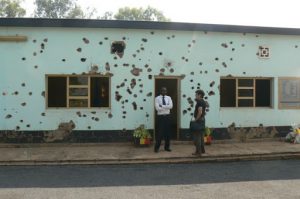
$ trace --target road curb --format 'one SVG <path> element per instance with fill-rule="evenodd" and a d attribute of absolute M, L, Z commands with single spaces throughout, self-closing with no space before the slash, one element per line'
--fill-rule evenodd
<path fill-rule="evenodd" d="M 243 155 L 212 156 L 192 157 L 179 157 L 163 158 L 141 159 L 102 159 L 88 160 L 90 159 L 82 160 L 58 160 L 54 161 L 44 160 L 32 160 L 10 161 L 0 161 L 0 166 L 29 166 L 52 165 L 118 165 L 141 164 L 167 164 L 190 163 L 202 163 L 225 162 L 245 161 L 272 160 L 277 160 L 296 159 L 300 159 L 300 152 L 289 152 L 287 153 L 261 154 Z"/>

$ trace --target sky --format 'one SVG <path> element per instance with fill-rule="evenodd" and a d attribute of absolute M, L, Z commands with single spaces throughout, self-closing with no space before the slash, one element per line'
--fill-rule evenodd
<path fill-rule="evenodd" d="M 119 8 L 127 6 L 130 7 L 141 7 L 145 8 L 149 6 L 153 7 L 163 12 L 166 17 L 171 19 L 172 22 L 188 22 L 195 23 L 218 24 L 261 26 L 278 27 L 283 27 L 300 28 L 300 0 L 186 0 L 182 1 L 178 0 L 101 0 L 77 0 L 77 2 L 82 8 L 93 7 L 97 9 L 97 15 L 102 16 L 106 11 L 110 11 L 116 13 Z M 27 10 L 27 17 L 33 16 L 32 15 L 34 8 L 33 4 L 34 0 L 24 0 L 23 5 Z"/>

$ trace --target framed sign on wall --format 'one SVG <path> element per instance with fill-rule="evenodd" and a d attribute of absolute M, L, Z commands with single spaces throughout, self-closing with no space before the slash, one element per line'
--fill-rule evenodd
<path fill-rule="evenodd" d="M 280 77 L 278 81 L 279 87 L 278 86 L 279 90 L 279 109 L 300 109 L 300 77 Z"/>

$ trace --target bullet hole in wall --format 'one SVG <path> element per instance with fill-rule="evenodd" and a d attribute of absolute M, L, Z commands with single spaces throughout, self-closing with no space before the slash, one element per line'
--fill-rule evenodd
<path fill-rule="evenodd" d="M 143 107 L 140 107 L 140 110 L 143 110 Z"/>
<path fill-rule="evenodd" d="M 16 129 L 17 131 L 21 129 L 20 128 L 19 126 L 16 126 Z"/>
<path fill-rule="evenodd" d="M 41 49 L 44 50 L 45 48 L 45 44 L 43 43 L 41 43 Z"/>
<path fill-rule="evenodd" d="M 184 94 L 181 96 L 184 98 L 187 96 Z"/>
<path fill-rule="evenodd" d="M 161 73 L 164 73 L 165 71 L 164 67 L 163 69 L 162 67 L 160 70 Z"/>
<path fill-rule="evenodd" d="M 245 44 L 240 45 L 243 47 L 245 47 Z"/>
<path fill-rule="evenodd" d="M 149 32 L 153 35 L 154 35 L 154 31 Z"/>
<path fill-rule="evenodd" d="M 148 75 L 148 79 L 150 79 L 151 80 L 153 76 L 152 75 Z"/>
<path fill-rule="evenodd" d="M 110 71 L 110 64 L 107 62 L 106 61 L 105 66 L 106 71 Z"/>
<path fill-rule="evenodd" d="M 30 124 L 27 124 L 26 127 L 29 128 L 30 128 Z"/>
<path fill-rule="evenodd" d="M 217 57 L 216 56 L 215 61 L 218 61 L 220 59 Z"/>
<path fill-rule="evenodd" d="M 24 103 L 21 103 L 21 106 L 26 106 L 26 102 L 22 102 Z"/>
<path fill-rule="evenodd" d="M 215 95 L 215 92 L 213 91 L 211 91 L 207 94 L 210 96 Z"/>
<path fill-rule="evenodd" d="M 172 38 L 175 38 L 175 35 L 172 35 Z"/>
<path fill-rule="evenodd" d="M 243 72 L 243 74 L 246 74 L 246 72 Z"/>
<path fill-rule="evenodd" d="M 185 59 L 186 62 L 190 61 L 188 60 L 190 59 Z"/>
<path fill-rule="evenodd" d="M 7 115 L 6 115 L 5 119 L 8 119 L 12 117 L 12 116 L 13 115 L 9 114 Z"/>
<path fill-rule="evenodd" d="M 114 64 L 114 67 L 118 67 L 118 64 Z"/>
<path fill-rule="evenodd" d="M 36 43 L 38 41 L 35 39 L 34 38 L 33 43 Z"/>
<path fill-rule="evenodd" d="M 173 67 L 172 69 L 171 67 L 170 72 L 173 73 L 174 71 Z"/>
<path fill-rule="evenodd" d="M 230 58 L 230 61 L 233 61 L 233 58 Z"/>
<path fill-rule="evenodd" d="M 215 85 L 215 81 L 213 81 L 210 83 L 210 87 L 213 87 Z"/>
<path fill-rule="evenodd" d="M 190 44 L 188 44 L 189 49 L 192 45 Z"/>
<path fill-rule="evenodd" d="M 78 117 L 81 117 L 82 116 L 80 111 L 77 111 L 76 113 Z"/>
<path fill-rule="evenodd" d="M 45 91 L 42 91 L 41 94 L 41 96 L 45 97 Z"/>
<path fill-rule="evenodd" d="M 124 41 L 114 41 L 111 45 L 111 54 L 116 54 L 121 58 L 123 57 L 125 48 L 126 48 L 126 45 Z"/>
<path fill-rule="evenodd" d="M 83 40 L 85 44 L 89 44 L 89 40 L 87 38 L 83 38 Z"/>
<path fill-rule="evenodd" d="M 181 57 L 182 60 L 186 60 L 185 59 L 184 55 L 183 57 Z"/>
<path fill-rule="evenodd" d="M 20 123 L 23 123 L 23 120 L 20 120 Z"/>
<path fill-rule="evenodd" d="M 164 54 L 161 52 L 159 52 L 160 57 L 162 55 Z"/>
<path fill-rule="evenodd" d="M 131 55 L 135 58 L 136 56 L 136 54 Z"/>
<path fill-rule="evenodd" d="M 235 48 L 232 48 L 232 51 L 235 51 Z"/>
<path fill-rule="evenodd" d="M 91 126 L 86 127 L 90 130 L 91 128 Z"/>
<path fill-rule="evenodd" d="M 21 59 L 24 61 L 27 59 L 24 57 Z"/>
<path fill-rule="evenodd" d="M 209 72 L 207 71 L 203 72 L 206 74 Z"/>
<path fill-rule="evenodd" d="M 151 97 L 152 96 L 152 92 L 149 92 L 147 95 L 147 97 Z"/>
<path fill-rule="evenodd" d="M 199 62 L 199 65 L 202 66 L 204 64 L 201 62 Z"/>
<path fill-rule="evenodd" d="M 77 48 L 77 52 L 82 52 L 82 48 Z"/>
<path fill-rule="evenodd" d="M 134 110 L 137 110 L 137 106 L 136 102 L 133 102 L 132 105 Z"/>
<path fill-rule="evenodd" d="M 222 62 L 223 67 L 226 68 L 227 68 L 227 64 L 224 62 Z"/>
<path fill-rule="evenodd" d="M 142 38 L 143 43 L 144 42 L 147 42 L 147 39 L 146 38 Z"/>
<path fill-rule="evenodd" d="M 33 56 L 36 56 L 38 54 L 35 52 L 34 51 Z"/>
<path fill-rule="evenodd" d="M 41 113 L 41 116 L 46 116 L 46 113 L 42 112 L 44 113 Z"/>
<path fill-rule="evenodd" d="M 187 114 L 187 110 L 183 110 L 183 115 Z"/>
<path fill-rule="evenodd" d="M 65 60 L 67 59 L 62 59 L 63 62 L 67 61 Z"/>
<path fill-rule="evenodd" d="M 112 118 L 113 117 L 112 113 L 109 113 L 108 116 L 108 118 Z"/>
<path fill-rule="evenodd" d="M 95 121 L 99 121 L 99 118 L 97 117 L 95 117 Z"/>
<path fill-rule="evenodd" d="M 167 39 L 170 40 L 170 37 L 168 35 Z"/>
<path fill-rule="evenodd" d="M 24 83 L 22 83 L 21 86 L 24 87 L 27 85 Z"/>
<path fill-rule="evenodd" d="M 229 47 L 228 46 L 226 43 L 222 43 L 221 46 L 225 48 Z"/>
<path fill-rule="evenodd" d="M 119 92 L 116 91 L 115 93 L 115 97 L 116 101 L 120 101 L 122 97 L 119 93 Z"/>
<path fill-rule="evenodd" d="M 123 65 L 124 67 L 128 67 L 130 65 L 128 63 L 124 63 Z"/>
<path fill-rule="evenodd" d="M 96 114 L 96 111 L 92 111 L 91 114 Z"/>
<path fill-rule="evenodd" d="M 114 60 L 117 60 L 118 59 L 115 55 L 114 58 Z"/>
<path fill-rule="evenodd" d="M 149 68 L 148 67 L 147 72 L 152 72 L 152 70 L 153 69 Z"/>
<path fill-rule="evenodd" d="M 48 39 L 46 38 L 43 40 L 46 44 L 48 41 Z"/>
<path fill-rule="evenodd" d="M 108 40 L 108 37 L 103 38 L 106 40 Z"/>
<path fill-rule="evenodd" d="M 190 81 L 192 84 L 193 80 L 193 79 L 191 79 Z"/>
<path fill-rule="evenodd" d="M 136 85 L 136 79 L 131 79 L 131 81 L 130 86 L 132 90 Z"/>
<path fill-rule="evenodd" d="M 133 68 L 131 71 L 132 75 L 137 76 L 139 76 L 142 71 L 142 69 L 138 68 Z"/>
<path fill-rule="evenodd" d="M 37 69 L 38 67 L 38 65 L 35 65 L 34 68 Z"/>
<path fill-rule="evenodd" d="M 219 72 L 219 69 L 214 70 L 217 72 Z"/>
<path fill-rule="evenodd" d="M 143 99 L 144 102 L 146 102 L 146 99 Z"/>
<path fill-rule="evenodd" d="M 192 75 L 194 75 L 194 72 L 189 73 Z"/>
<path fill-rule="evenodd" d="M 132 92 L 128 87 L 126 91 L 127 91 L 131 96 Z"/>
<path fill-rule="evenodd" d="M 86 60 L 86 58 L 81 58 L 81 62 L 85 62 Z"/>
<path fill-rule="evenodd" d="M 99 45 L 102 45 L 104 43 L 101 41 L 100 40 Z"/>

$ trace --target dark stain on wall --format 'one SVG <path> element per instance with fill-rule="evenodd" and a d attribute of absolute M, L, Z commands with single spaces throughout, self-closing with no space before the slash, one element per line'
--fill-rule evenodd
<path fill-rule="evenodd" d="M 136 102 L 132 102 L 133 109 L 136 110 L 137 110 L 137 106 Z"/>

